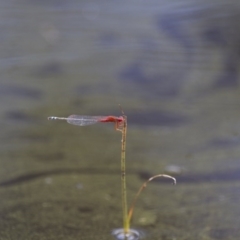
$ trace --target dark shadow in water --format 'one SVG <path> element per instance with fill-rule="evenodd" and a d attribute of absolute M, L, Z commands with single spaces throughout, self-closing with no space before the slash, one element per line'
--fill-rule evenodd
<path fill-rule="evenodd" d="M 221 28 L 221 26 L 213 26 L 215 27 L 208 28 L 202 33 L 202 37 L 204 41 L 210 42 L 220 47 L 226 46 L 227 43 L 226 36 L 224 36 L 224 34 Z"/>
<path fill-rule="evenodd" d="M 15 86 L 6 85 L 2 85 L 1 83 L 0 88 L 0 96 L 5 96 L 10 97 L 14 96 L 15 97 L 20 97 L 34 99 L 40 99 L 42 96 L 43 95 L 41 91 L 36 89 L 25 87 L 19 86 L 13 85 Z"/>
<path fill-rule="evenodd" d="M 141 61 L 137 60 L 134 62 L 122 69 L 119 74 L 120 79 L 121 79 L 126 82 L 130 82 L 136 84 L 146 92 L 147 91 L 151 93 L 151 95 L 162 97 L 174 97 L 178 95 L 180 87 L 181 87 L 184 80 L 185 79 L 181 77 L 182 73 L 180 73 L 176 74 L 177 78 L 161 74 L 161 73 L 150 75 L 147 72 L 144 61 L 140 62 Z"/>
<path fill-rule="evenodd" d="M 191 37 L 187 31 L 187 24 L 192 23 L 193 20 L 196 20 L 196 16 L 199 15 L 199 10 L 195 11 L 192 9 L 189 11 L 185 9 L 184 11 L 178 10 L 173 11 L 171 8 L 171 11 L 167 11 L 163 14 L 160 15 L 157 19 L 157 26 L 159 30 L 164 32 L 183 47 L 186 52 L 187 56 L 191 58 L 193 46 L 194 46 L 194 39 L 192 38 Z"/>
<path fill-rule="evenodd" d="M 235 170 L 222 171 L 209 173 L 203 174 L 193 174 L 195 173 L 183 175 L 178 175 L 174 176 L 174 174 L 171 175 L 175 177 L 176 177 L 177 181 L 178 184 L 185 183 L 193 183 L 212 182 L 217 182 L 221 181 L 227 182 L 232 181 L 236 181 L 240 180 L 240 169 L 233 169 Z M 150 178 L 150 177 L 154 175 L 148 172 L 144 172 L 140 173 L 140 178 L 144 181 Z M 153 181 L 156 182 L 161 182 L 161 183 L 165 182 L 169 182 L 168 178 L 167 180 L 163 178 L 164 179 L 157 179 Z"/>
<path fill-rule="evenodd" d="M 18 176 L 14 178 L 0 182 L 0 187 L 5 187 L 20 184 L 26 182 L 32 181 L 39 178 L 48 177 L 52 175 L 63 175 L 68 174 L 66 175 L 75 174 L 95 175 L 120 175 L 120 170 L 97 169 L 92 168 L 84 168 L 80 169 L 59 169 L 48 171 L 44 171 L 31 173 L 23 175 Z M 134 171 L 128 170 L 128 174 L 137 174 L 138 176 L 139 172 L 138 171 Z"/>
<path fill-rule="evenodd" d="M 128 121 L 132 124 L 138 125 L 155 126 L 161 126 L 170 127 L 179 126 L 185 124 L 189 122 L 189 120 L 186 116 L 170 112 L 164 111 L 144 111 L 146 112 L 142 112 L 136 113 L 132 112 L 128 114 Z"/>
<path fill-rule="evenodd" d="M 216 138 L 206 143 L 205 145 L 197 147 L 194 150 L 194 152 L 202 152 L 211 149 L 227 149 L 239 146 L 240 142 L 240 138 L 238 137 L 233 137 L 229 138 Z"/>
<path fill-rule="evenodd" d="M 145 91 L 143 92 L 149 91 L 151 95 L 165 98 L 168 97 L 173 98 L 179 95 L 180 91 L 186 80 L 194 61 L 196 49 L 196 37 L 188 31 L 189 27 L 193 25 L 197 18 L 202 18 L 204 13 L 203 9 L 200 7 L 185 6 L 184 8 L 174 10 L 171 8 L 156 16 L 155 21 L 155 25 L 156 29 L 159 33 L 159 38 L 149 37 L 143 46 L 139 54 L 133 62 L 126 66 L 120 71 L 119 76 L 123 81 L 132 83 L 137 85 Z M 175 66 L 163 74 L 160 70 L 154 73 L 151 73 L 151 68 L 153 68 L 157 61 L 157 65 L 161 68 L 163 62 L 166 57 L 161 56 L 162 50 L 161 42 L 163 33 L 170 39 L 170 47 L 171 43 L 175 47 L 181 46 L 179 47 L 183 49 L 183 54 L 176 53 L 182 58 L 177 60 L 166 52 L 168 61 L 170 61 L 172 66 Z"/>
<path fill-rule="evenodd" d="M 186 59 L 192 62 L 194 61 L 196 46 L 196 39 L 202 41 L 206 44 L 211 45 L 215 48 L 217 47 L 222 57 L 222 69 L 214 84 L 210 87 L 210 91 L 217 88 L 228 87 L 235 87 L 239 85 L 239 77 L 240 49 L 239 39 L 240 39 L 239 31 L 240 27 L 238 23 L 239 21 L 239 11 L 233 8 L 224 11 L 224 15 L 217 12 L 222 10 L 224 8 L 223 4 L 219 9 L 215 6 L 202 6 L 198 5 L 196 6 L 184 6 L 184 8 L 179 8 L 167 10 L 157 18 L 157 25 L 160 31 L 162 31 L 174 41 L 182 46 L 186 54 Z M 203 28 L 201 36 L 195 36 L 188 31 L 189 27 L 192 27 L 195 23 L 198 24 L 201 22 Z M 215 20 L 219 20 L 217 24 L 216 24 Z M 211 14 L 212 18 L 207 17 Z M 189 71 L 189 67 L 188 69 L 185 71 Z"/>
<path fill-rule="evenodd" d="M 239 70 L 240 56 L 238 52 L 238 58 L 235 53 L 234 55 L 230 53 L 226 52 L 224 57 L 223 70 L 223 74 L 218 78 L 213 86 L 213 88 L 232 87 L 237 87 L 239 84 L 238 80 L 239 78 Z M 239 52 L 239 49 L 237 49 L 235 50 Z"/>
<path fill-rule="evenodd" d="M 34 119 L 28 115 L 21 111 L 8 111 L 10 112 L 6 112 L 5 117 L 7 120 L 11 120 L 21 122 L 34 122 Z"/>
<path fill-rule="evenodd" d="M 158 43 L 150 48 L 148 44 L 143 45 L 140 53 L 133 62 L 126 66 L 120 71 L 119 76 L 123 81 L 132 83 L 137 85 L 145 91 L 143 92 L 149 91 L 151 95 L 165 98 L 168 97 L 173 98 L 179 95 L 180 91 L 186 80 L 194 61 L 196 49 L 196 37 L 188 31 L 189 27 L 194 24 L 197 18 L 201 18 L 204 12 L 197 7 L 187 7 L 187 6 L 182 9 L 177 9 L 175 10 L 171 9 L 167 10 L 156 17 L 155 24 L 156 28 L 159 33 L 159 38 L 149 38 L 145 43 Z M 160 69 L 165 58 L 161 56 L 162 49 L 160 44 L 163 32 L 169 38 L 174 47 L 180 46 L 185 51 L 179 56 L 182 60 L 177 60 L 171 55 L 167 56 L 173 67 L 163 74 L 160 70 L 154 73 L 151 73 L 151 68 L 153 68 L 157 62 Z"/>
<path fill-rule="evenodd" d="M 0 182 L 0 187 L 6 187 L 16 185 L 35 180 L 36 179 L 45 177 L 53 175 L 66 175 L 74 174 L 97 175 L 120 175 L 120 171 L 118 169 L 114 170 L 102 169 L 86 168 L 81 169 L 57 169 L 55 170 L 38 172 L 21 175 L 17 177 Z M 240 180 L 240 169 L 234 169 L 236 170 L 209 173 L 205 174 L 193 174 L 179 175 L 175 176 L 178 184 L 185 183 L 192 183 L 213 182 L 222 181 L 226 182 Z M 155 174 L 148 172 L 144 171 L 132 170 L 128 170 L 127 173 L 133 175 L 138 175 L 142 181 L 146 181 Z M 154 180 L 153 182 L 158 183 L 172 183 L 172 180 L 167 179 L 163 178 Z"/>
<path fill-rule="evenodd" d="M 235 138 L 230 138 L 218 139 L 214 139 L 208 144 L 206 145 L 210 147 L 209 148 L 215 147 L 220 148 L 226 147 L 226 148 L 230 147 L 234 147 L 238 145 L 239 145 L 240 141 L 240 138 L 238 137 L 233 137 Z"/>
<path fill-rule="evenodd" d="M 52 62 L 48 63 L 40 67 L 34 72 L 35 74 L 36 75 L 43 78 L 50 77 L 58 75 L 62 75 L 64 72 L 63 68 L 61 64 L 57 62 Z"/>

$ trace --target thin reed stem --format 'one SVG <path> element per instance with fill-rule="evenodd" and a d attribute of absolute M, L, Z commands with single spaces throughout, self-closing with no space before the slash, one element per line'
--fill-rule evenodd
<path fill-rule="evenodd" d="M 123 116 L 124 119 L 123 124 L 123 125 L 121 129 L 118 129 L 122 132 L 122 136 L 121 145 L 122 146 L 121 153 L 121 190 L 122 200 L 123 218 L 123 223 L 124 233 L 128 233 L 129 231 L 128 211 L 127 199 L 126 182 L 126 161 L 125 157 L 126 151 L 126 141 L 127 123 L 127 118 L 124 114 Z"/>
<path fill-rule="evenodd" d="M 135 196 L 135 198 L 134 198 L 130 207 L 130 211 L 129 209 L 127 220 L 129 226 L 130 224 L 133 213 L 134 208 L 137 200 L 140 194 L 143 190 L 143 189 L 147 187 L 147 184 L 156 178 L 162 177 L 171 179 L 173 180 L 173 184 L 176 185 L 176 179 L 174 177 L 164 174 L 160 174 L 156 175 L 150 178 L 145 182 L 144 182 Z"/>

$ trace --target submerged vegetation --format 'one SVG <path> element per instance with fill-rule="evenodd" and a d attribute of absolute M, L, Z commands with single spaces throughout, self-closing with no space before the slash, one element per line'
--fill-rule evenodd
<path fill-rule="evenodd" d="M 112 233 L 116 239 L 121 240 L 136 240 L 140 238 L 140 233 L 136 230 L 130 228 L 130 224 L 136 202 L 140 194 L 150 181 L 160 177 L 169 178 L 176 184 L 176 179 L 171 176 L 164 174 L 160 174 L 153 176 L 143 183 L 132 202 L 129 211 L 128 210 L 127 196 L 126 183 L 126 146 L 127 124 L 127 118 L 120 106 L 122 112 L 122 116 L 118 117 L 114 116 L 93 116 L 71 115 L 67 118 L 61 117 L 53 117 L 55 116 L 48 117 L 48 120 L 65 120 L 69 123 L 75 125 L 82 126 L 91 125 L 100 122 L 104 123 L 105 122 L 113 122 L 115 125 L 115 130 L 119 131 L 122 135 L 121 146 L 121 189 L 123 221 L 123 228 L 115 229 Z"/>

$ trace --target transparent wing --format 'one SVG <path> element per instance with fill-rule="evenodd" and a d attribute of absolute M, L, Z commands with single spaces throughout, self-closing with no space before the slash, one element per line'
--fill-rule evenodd
<path fill-rule="evenodd" d="M 107 118 L 103 116 L 90 116 L 74 115 L 70 115 L 70 116 L 66 118 L 62 117 L 56 117 L 54 116 L 48 117 L 48 120 L 65 120 L 70 124 L 81 126 L 85 126 L 94 124 L 98 122 L 102 119 Z"/>
<path fill-rule="evenodd" d="M 81 126 L 91 125 L 96 123 L 100 121 L 103 117 L 99 116 L 86 116 L 76 115 L 72 115 L 67 118 L 67 122 L 70 124 Z"/>

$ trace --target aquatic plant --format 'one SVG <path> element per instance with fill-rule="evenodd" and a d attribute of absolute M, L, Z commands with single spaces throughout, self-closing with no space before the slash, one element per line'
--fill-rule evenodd
<path fill-rule="evenodd" d="M 143 183 L 136 195 L 130 207 L 129 212 L 128 209 L 127 197 L 126 182 L 126 146 L 127 124 L 127 118 L 120 106 L 122 114 L 123 115 L 118 117 L 114 116 L 95 116 L 71 115 L 67 118 L 63 117 L 53 117 L 55 116 L 48 117 L 48 120 L 65 120 L 69 123 L 75 125 L 82 126 L 91 125 L 99 122 L 103 123 L 107 122 L 111 122 L 115 124 L 115 130 L 116 130 L 122 133 L 121 148 L 121 196 L 122 200 L 123 228 L 116 229 L 112 231 L 112 235 L 113 234 L 117 240 L 136 240 L 140 238 L 140 233 L 136 230 L 130 228 L 130 224 L 136 202 L 142 190 L 146 187 L 148 183 L 157 178 L 161 177 L 168 178 L 172 179 L 174 184 L 176 184 L 176 179 L 171 176 L 164 174 L 160 174 L 153 176 Z"/>
<path fill-rule="evenodd" d="M 112 233 L 115 237 L 116 239 L 121 240 L 136 240 L 140 238 L 140 236 L 139 232 L 135 230 L 130 228 L 130 224 L 135 204 L 140 194 L 144 188 L 146 188 L 148 182 L 152 181 L 156 178 L 163 177 L 172 179 L 174 184 L 176 184 L 176 179 L 171 176 L 164 174 L 160 174 L 153 176 L 143 183 L 136 195 L 130 207 L 129 212 L 128 209 L 127 199 L 126 182 L 126 156 L 125 158 L 126 152 L 126 145 L 127 123 L 127 117 L 124 113 L 122 109 L 121 108 L 122 114 L 122 121 L 118 126 L 116 129 L 122 133 L 121 148 L 121 180 L 122 198 L 123 220 L 123 228 L 117 229 L 115 229 Z"/>

